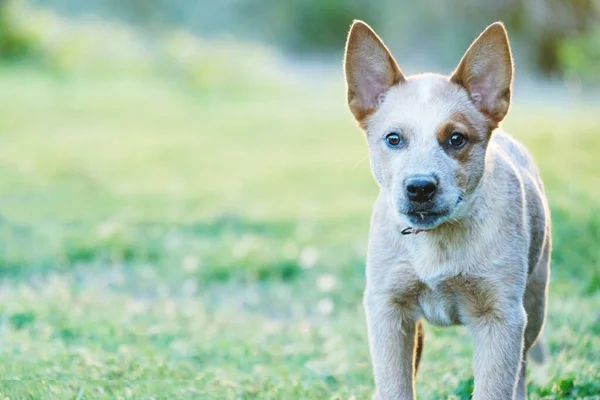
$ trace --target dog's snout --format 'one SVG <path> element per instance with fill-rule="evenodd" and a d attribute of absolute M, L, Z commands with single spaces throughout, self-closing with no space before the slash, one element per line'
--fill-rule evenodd
<path fill-rule="evenodd" d="M 437 187 L 437 183 L 435 179 L 431 177 L 423 176 L 413 177 L 406 180 L 405 185 L 407 196 L 410 201 L 419 202 L 426 202 L 431 200 L 435 195 Z"/>

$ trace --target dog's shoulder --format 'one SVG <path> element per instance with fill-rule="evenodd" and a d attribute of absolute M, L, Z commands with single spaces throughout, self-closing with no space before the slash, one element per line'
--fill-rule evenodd
<path fill-rule="evenodd" d="M 487 162 L 493 172 L 486 178 L 492 181 L 491 190 L 497 194 L 502 194 L 506 197 L 505 201 L 517 209 L 520 204 L 525 205 L 531 203 L 537 203 L 541 206 L 545 206 L 545 197 L 543 185 L 538 169 L 532 156 L 525 146 L 505 131 L 498 129 L 493 134 L 488 147 Z"/>
<path fill-rule="evenodd" d="M 490 143 L 489 154 L 496 171 L 493 180 L 496 188 L 501 186 L 505 189 L 497 192 L 505 193 L 507 203 L 511 203 L 512 207 L 505 207 L 508 213 L 512 213 L 515 221 L 525 214 L 525 225 L 523 229 L 528 238 L 529 246 L 529 273 L 534 268 L 542 255 L 545 246 L 549 246 L 550 240 L 550 214 L 542 180 L 537 167 L 532 156 L 524 145 L 504 131 L 499 130 L 494 133 Z"/>
<path fill-rule="evenodd" d="M 496 146 L 504 152 L 519 169 L 523 169 L 536 176 L 539 176 L 538 171 L 532 156 L 524 145 L 507 132 L 501 129 L 497 129 L 492 135 L 490 143 L 491 146 Z"/>

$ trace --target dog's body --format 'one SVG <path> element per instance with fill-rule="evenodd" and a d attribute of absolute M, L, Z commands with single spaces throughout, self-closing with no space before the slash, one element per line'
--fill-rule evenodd
<path fill-rule="evenodd" d="M 405 78 L 385 46 L 365 23 L 355 22 L 349 35 L 345 60 L 349 107 L 366 133 L 373 174 L 381 189 L 372 217 L 367 264 L 367 282 L 364 299 L 376 388 L 375 399 L 414 399 L 414 380 L 423 345 L 422 317 L 435 325 L 466 324 L 474 340 L 475 400 L 523 399 L 526 395 L 525 376 L 526 354 L 539 337 L 544 321 L 551 245 L 549 213 L 541 180 L 532 158 L 524 147 L 497 127 L 509 109 L 512 75 L 512 59 L 502 24 L 493 24 L 471 45 L 452 78 L 429 74 Z"/>

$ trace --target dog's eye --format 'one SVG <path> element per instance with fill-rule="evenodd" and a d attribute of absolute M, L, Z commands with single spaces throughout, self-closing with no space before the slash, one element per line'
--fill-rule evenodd
<path fill-rule="evenodd" d="M 448 141 L 448 145 L 453 148 L 457 149 L 461 148 L 466 144 L 467 140 L 465 136 L 460 133 L 456 132 L 454 132 L 450 137 Z"/>
<path fill-rule="evenodd" d="M 389 133 L 385 138 L 386 143 L 391 147 L 401 147 L 403 144 L 403 140 L 401 136 L 399 134 L 395 133 Z"/>

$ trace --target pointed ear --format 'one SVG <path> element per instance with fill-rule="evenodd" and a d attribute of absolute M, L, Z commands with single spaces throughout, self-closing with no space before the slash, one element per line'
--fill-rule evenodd
<path fill-rule="evenodd" d="M 356 20 L 350 30 L 346 44 L 344 64 L 347 87 L 348 105 L 355 118 L 360 122 L 368 115 L 376 109 L 386 91 L 393 85 L 405 80 L 400 69 L 384 44 L 376 34 L 366 23 Z"/>
<path fill-rule="evenodd" d="M 496 22 L 488 27 L 471 45 L 463 57 L 450 80 L 457 83 L 465 88 L 476 107 L 496 124 L 502 121 L 509 109 L 511 98 L 511 91 L 513 72 L 513 62 L 506 30 L 501 22 Z"/>

